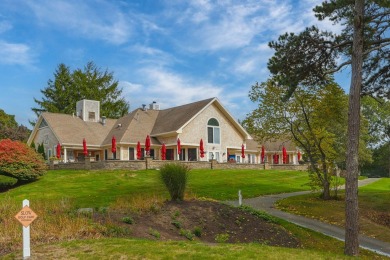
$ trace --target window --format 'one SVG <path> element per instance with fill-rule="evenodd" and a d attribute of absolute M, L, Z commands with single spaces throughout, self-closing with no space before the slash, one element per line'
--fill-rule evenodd
<path fill-rule="evenodd" d="M 188 161 L 197 161 L 197 149 L 195 148 L 188 148 Z"/>
<path fill-rule="evenodd" d="M 166 160 L 174 160 L 174 149 L 167 149 L 166 152 Z"/>
<path fill-rule="evenodd" d="M 219 144 L 220 144 L 220 129 L 218 121 L 214 118 L 211 118 L 208 122 L 207 130 L 208 132 L 208 143 Z"/>
<path fill-rule="evenodd" d="M 43 128 L 48 126 L 47 122 L 43 119 L 39 127 L 39 128 Z"/>
<path fill-rule="evenodd" d="M 89 119 L 90 121 L 94 121 L 95 119 L 95 112 L 89 112 Z"/>
<path fill-rule="evenodd" d="M 129 160 L 135 160 L 135 151 L 133 147 L 129 147 Z"/>

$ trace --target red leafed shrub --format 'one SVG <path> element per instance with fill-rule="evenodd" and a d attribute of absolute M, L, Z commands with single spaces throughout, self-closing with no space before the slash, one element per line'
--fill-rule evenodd
<path fill-rule="evenodd" d="M 47 168 L 47 167 L 41 155 L 37 153 L 33 149 L 29 147 L 25 144 L 19 141 L 13 141 L 9 139 L 0 140 L 0 175 L 4 175 L 16 178 L 18 181 L 23 182 L 33 181 L 44 174 Z"/>

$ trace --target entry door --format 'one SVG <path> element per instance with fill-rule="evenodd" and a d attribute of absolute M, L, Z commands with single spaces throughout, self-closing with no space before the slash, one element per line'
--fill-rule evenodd
<path fill-rule="evenodd" d="M 209 159 L 213 159 L 219 162 L 220 160 L 220 152 L 218 151 L 212 151 L 214 152 L 209 152 Z"/>

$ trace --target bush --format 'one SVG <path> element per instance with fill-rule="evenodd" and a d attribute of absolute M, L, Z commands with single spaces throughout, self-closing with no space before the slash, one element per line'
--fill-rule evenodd
<path fill-rule="evenodd" d="M 16 178 L 20 182 L 25 182 L 32 181 L 36 179 L 44 174 L 47 168 L 41 156 L 32 149 L 25 144 L 19 141 L 12 141 L 9 139 L 0 140 L 0 175 L 4 175 L 10 177 Z"/>
<path fill-rule="evenodd" d="M 229 239 L 230 235 L 226 233 L 222 234 L 217 234 L 215 237 L 215 241 L 218 243 L 226 243 Z"/>
<path fill-rule="evenodd" d="M 122 220 L 124 223 L 130 224 L 134 224 L 134 219 L 130 216 L 125 216 L 127 217 L 123 217 Z"/>
<path fill-rule="evenodd" d="M 176 163 L 166 163 L 160 170 L 161 178 L 163 182 L 168 190 L 170 194 L 171 200 L 183 200 L 186 187 L 187 183 L 189 168 L 184 165 Z"/>

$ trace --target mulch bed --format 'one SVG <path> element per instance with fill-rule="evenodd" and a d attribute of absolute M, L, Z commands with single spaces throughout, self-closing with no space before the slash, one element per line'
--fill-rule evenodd
<path fill-rule="evenodd" d="M 122 231 L 119 235 L 127 237 L 142 238 L 158 240 L 196 240 L 208 243 L 226 242 L 227 243 L 248 243 L 255 242 L 275 246 L 279 246 L 296 248 L 301 246 L 299 240 L 282 227 L 258 217 L 246 211 L 213 201 L 206 201 L 192 200 L 190 201 L 174 202 L 170 201 L 164 203 L 161 207 L 139 213 L 131 212 L 120 212 L 94 213 L 94 220 L 108 227 L 120 227 Z M 123 221 L 125 217 L 130 218 L 133 223 L 129 224 Z M 108 235 L 113 235 L 113 232 L 108 232 Z"/>

